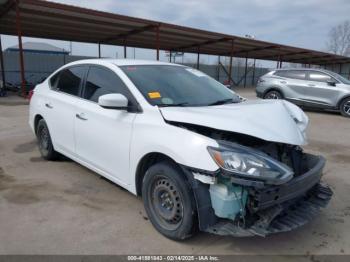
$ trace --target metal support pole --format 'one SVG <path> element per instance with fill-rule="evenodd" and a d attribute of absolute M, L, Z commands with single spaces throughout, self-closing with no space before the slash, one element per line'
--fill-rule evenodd
<path fill-rule="evenodd" d="M 25 84 L 24 62 L 23 50 L 22 41 L 22 35 L 20 17 L 19 2 L 20 1 L 16 0 L 16 26 L 18 38 L 19 46 L 20 67 L 21 79 L 21 92 L 23 97 L 27 96 L 26 95 Z"/>
<path fill-rule="evenodd" d="M 169 60 L 171 64 L 172 61 L 172 51 L 170 49 L 169 54 Z"/>
<path fill-rule="evenodd" d="M 341 76 L 342 70 L 342 64 L 339 64 L 339 73 Z"/>
<path fill-rule="evenodd" d="M 160 25 L 159 24 L 156 28 L 156 58 L 158 62 L 159 60 L 159 51 L 160 47 L 159 38 L 159 29 Z"/>
<path fill-rule="evenodd" d="M 98 46 L 98 57 L 101 58 L 101 46 L 99 41 Z"/>
<path fill-rule="evenodd" d="M 282 68 L 282 61 L 280 61 L 280 68 Z"/>
<path fill-rule="evenodd" d="M 232 79 L 232 64 L 233 60 L 234 46 L 234 39 L 232 39 L 231 42 L 231 49 L 230 56 L 229 71 L 229 84 L 231 87 Z"/>
<path fill-rule="evenodd" d="M 0 36 L 0 59 L 1 71 L 3 84 L 3 88 L 5 88 L 6 82 L 5 73 L 4 60 L 2 48 L 1 35 Z"/>
<path fill-rule="evenodd" d="M 256 59 L 254 59 L 253 65 L 252 80 L 252 86 L 254 86 L 255 82 L 255 73 Z"/>
<path fill-rule="evenodd" d="M 217 81 L 220 81 L 220 56 L 218 56 L 218 60 L 217 71 Z"/>
<path fill-rule="evenodd" d="M 200 49 L 198 45 L 197 51 L 198 49 L 197 54 L 197 61 L 196 68 L 199 69 L 199 65 L 200 55 Z"/>
<path fill-rule="evenodd" d="M 124 40 L 124 59 L 128 58 L 127 57 L 127 50 L 126 41 L 126 37 Z"/>
<path fill-rule="evenodd" d="M 279 61 L 278 59 L 276 66 L 277 70 L 279 67 Z"/>
<path fill-rule="evenodd" d="M 244 83 L 244 87 L 246 87 L 246 83 L 247 73 L 248 59 L 247 55 L 246 57 L 245 64 L 245 68 Z"/>

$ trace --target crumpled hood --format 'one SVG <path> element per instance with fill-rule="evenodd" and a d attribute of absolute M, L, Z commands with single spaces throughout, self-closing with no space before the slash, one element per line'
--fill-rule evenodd
<path fill-rule="evenodd" d="M 159 108 L 165 120 L 204 126 L 220 130 L 235 132 L 252 136 L 268 141 L 276 142 L 295 145 L 302 145 L 306 144 L 306 138 L 305 131 L 308 124 L 308 118 L 304 112 L 297 106 L 284 100 L 252 100 L 234 104 L 227 104 L 218 106 L 196 107 L 167 107 Z"/>

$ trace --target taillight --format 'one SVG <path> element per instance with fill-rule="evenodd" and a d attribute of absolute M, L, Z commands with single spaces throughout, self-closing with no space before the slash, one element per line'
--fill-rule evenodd
<path fill-rule="evenodd" d="M 29 103 L 34 93 L 34 88 L 32 91 L 31 89 L 28 93 L 27 98 L 29 101 Z"/>

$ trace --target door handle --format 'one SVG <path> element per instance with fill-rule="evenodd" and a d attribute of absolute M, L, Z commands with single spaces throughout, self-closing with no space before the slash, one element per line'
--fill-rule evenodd
<path fill-rule="evenodd" d="M 79 120 L 84 120 L 84 121 L 88 120 L 85 116 L 85 114 L 83 113 L 79 113 L 81 114 L 76 114 L 76 118 L 81 119 Z"/>
<path fill-rule="evenodd" d="M 288 83 L 285 81 L 280 81 L 280 83 L 284 84 Z"/>
<path fill-rule="evenodd" d="M 45 103 L 45 105 L 47 108 L 52 109 L 54 107 L 49 103 Z"/>
<path fill-rule="evenodd" d="M 313 87 L 315 87 L 315 84 L 308 84 L 308 86 Z"/>

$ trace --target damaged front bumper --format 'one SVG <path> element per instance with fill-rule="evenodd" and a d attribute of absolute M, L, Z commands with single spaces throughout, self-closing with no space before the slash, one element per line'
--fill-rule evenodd
<path fill-rule="evenodd" d="M 216 234 L 222 235 L 241 236 L 239 237 L 259 235 L 260 236 L 266 236 L 273 233 L 285 232 L 293 230 L 304 225 L 310 221 L 319 213 L 320 209 L 326 206 L 330 200 L 332 195 L 331 189 L 325 184 L 318 183 L 302 197 L 295 201 L 288 201 L 282 204 L 278 204 L 261 211 L 256 214 L 259 218 L 250 226 L 243 226 L 228 220 L 221 220 L 216 224 L 206 229 L 205 231 Z"/>
<path fill-rule="evenodd" d="M 200 230 L 221 235 L 228 235 L 241 237 L 258 235 L 259 236 L 265 236 L 274 233 L 290 231 L 304 225 L 313 219 L 323 207 L 327 205 L 333 194 L 331 189 L 325 183 L 321 182 L 322 173 L 325 163 L 324 157 L 305 154 L 305 166 L 306 172 L 281 185 L 265 185 L 259 182 L 239 179 L 232 177 L 230 183 L 235 186 L 241 186 L 247 193 L 247 199 L 244 205 L 244 210 L 234 219 L 223 218 L 218 216 L 214 206 L 210 198 L 209 185 L 198 181 L 197 179 L 192 179 L 192 184 L 197 204 Z M 210 176 L 210 174 L 200 173 L 206 176 Z M 192 174 L 195 172 L 186 169 Z"/>

